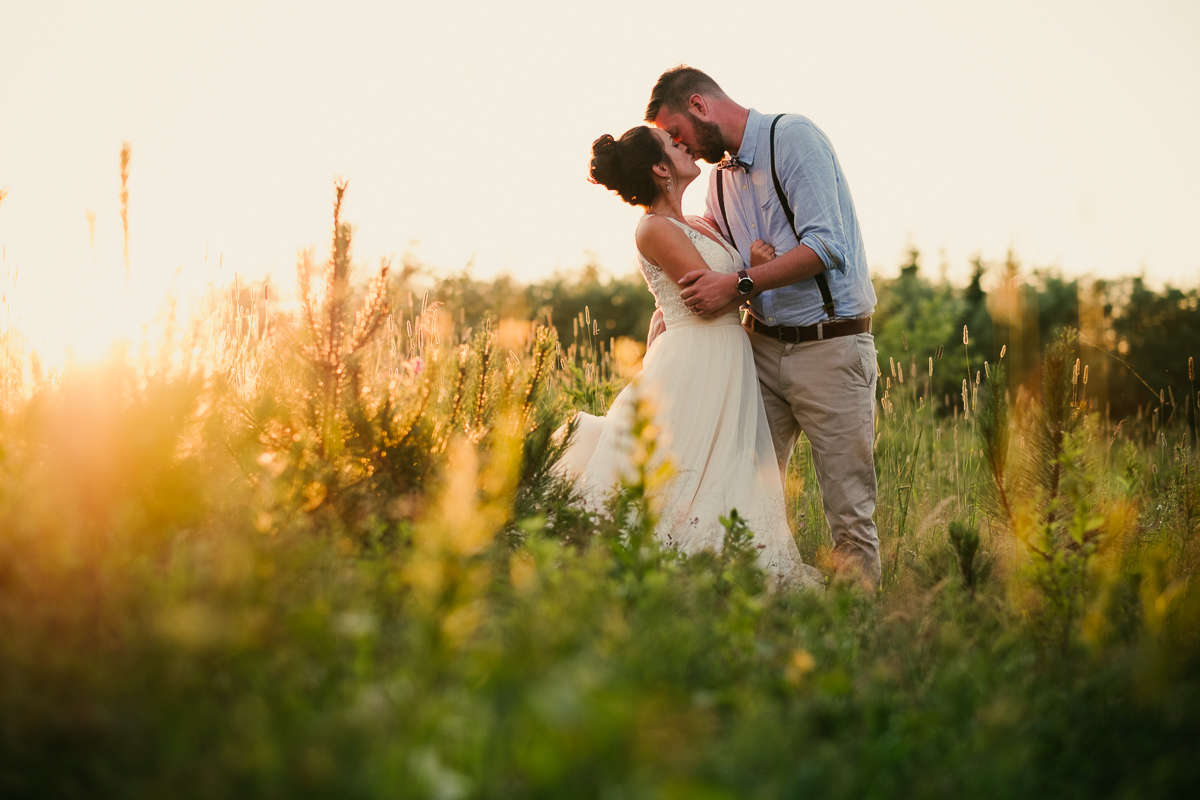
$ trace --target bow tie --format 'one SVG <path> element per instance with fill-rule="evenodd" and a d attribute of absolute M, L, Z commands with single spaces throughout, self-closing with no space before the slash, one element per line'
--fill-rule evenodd
<path fill-rule="evenodd" d="M 735 156 L 727 154 L 715 167 L 719 170 L 734 170 L 739 169 L 749 173 L 750 164 L 742 161 Z"/>

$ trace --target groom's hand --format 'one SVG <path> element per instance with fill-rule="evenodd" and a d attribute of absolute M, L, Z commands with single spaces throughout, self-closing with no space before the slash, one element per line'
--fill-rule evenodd
<path fill-rule="evenodd" d="M 737 290 L 737 275 L 717 273 L 710 270 L 698 270 L 687 273 L 680 282 L 681 297 L 690 310 L 701 316 L 712 316 L 718 313 L 740 296 Z"/>

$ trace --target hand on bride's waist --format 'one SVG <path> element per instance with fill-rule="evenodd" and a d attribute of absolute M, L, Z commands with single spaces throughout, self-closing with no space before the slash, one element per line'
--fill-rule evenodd
<path fill-rule="evenodd" d="M 697 316 L 713 317 L 737 307 L 744 300 L 737 290 L 737 275 L 733 273 L 719 273 L 708 270 L 698 270 L 686 274 L 679 283 L 681 290 L 680 296 L 686 306 Z"/>

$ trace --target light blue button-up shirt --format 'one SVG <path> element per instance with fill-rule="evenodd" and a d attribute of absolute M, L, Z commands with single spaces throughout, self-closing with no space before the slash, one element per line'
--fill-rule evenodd
<path fill-rule="evenodd" d="M 780 119 L 775 132 L 775 156 L 778 175 L 795 216 L 796 230 L 792 231 L 775 191 L 771 175 L 770 128 L 774 115 L 765 116 L 751 108 L 737 158 L 750 166 L 749 170 L 711 170 L 706 211 L 724 234 L 736 245 L 746 266 L 750 263 L 750 244 L 757 238 L 774 245 L 777 257 L 797 246 L 797 240 L 814 251 L 824 264 L 837 318 L 863 317 L 872 314 L 876 301 L 850 191 L 830 141 L 820 129 L 804 116 L 789 114 Z M 805 326 L 826 320 L 817 283 L 811 279 L 758 294 L 750 302 L 751 314 L 768 325 Z M 718 206 L 716 183 L 723 179 L 728 226 Z"/>

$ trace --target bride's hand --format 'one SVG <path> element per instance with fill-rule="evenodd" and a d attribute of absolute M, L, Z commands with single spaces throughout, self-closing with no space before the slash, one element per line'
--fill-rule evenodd
<path fill-rule="evenodd" d="M 657 306 L 651 319 L 648 331 L 647 340 L 647 348 L 648 350 L 658 336 L 666 330 L 663 312 Z"/>
<path fill-rule="evenodd" d="M 753 241 L 750 250 L 750 266 L 755 267 L 768 262 L 775 258 L 775 250 L 772 245 L 760 239 Z"/>

